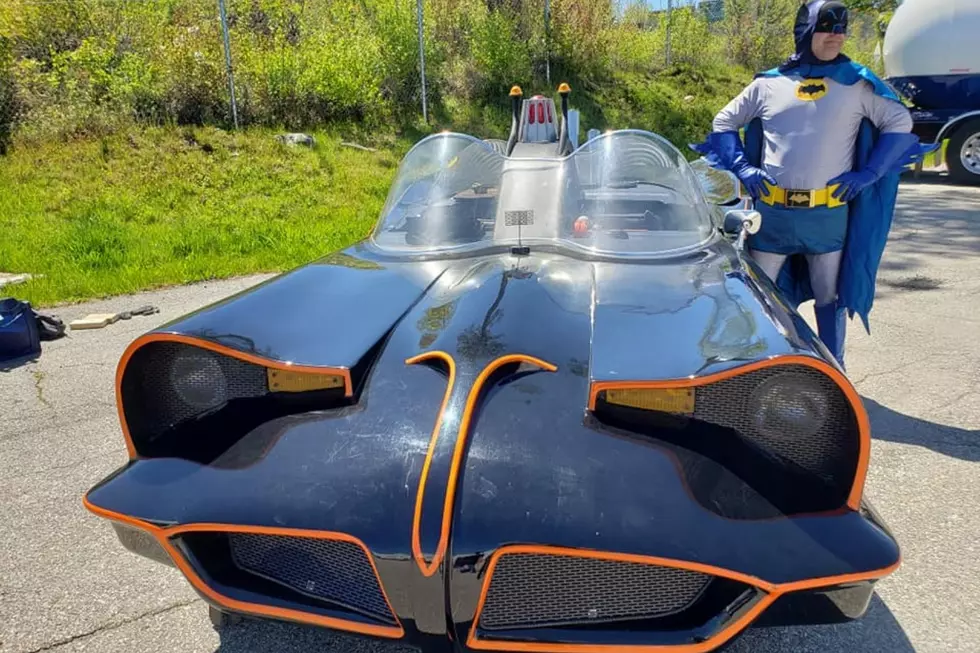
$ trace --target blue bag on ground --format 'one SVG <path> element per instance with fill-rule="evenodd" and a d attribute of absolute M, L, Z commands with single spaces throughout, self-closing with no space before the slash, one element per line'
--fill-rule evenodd
<path fill-rule="evenodd" d="M 29 302 L 19 300 L 12 298 L 0 299 L 0 364 L 21 358 L 35 356 L 40 353 L 40 335 L 36 317 Z"/>

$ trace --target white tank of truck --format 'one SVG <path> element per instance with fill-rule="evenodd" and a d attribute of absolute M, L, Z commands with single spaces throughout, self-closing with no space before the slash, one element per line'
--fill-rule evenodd
<path fill-rule="evenodd" d="M 883 54 L 887 76 L 896 78 L 957 76 L 968 75 L 980 76 L 980 0 L 905 0 L 895 12 L 887 30 L 883 46 Z"/>
<path fill-rule="evenodd" d="M 924 142 L 947 142 L 946 163 L 952 178 L 956 181 L 980 185 L 980 0 L 904 0 L 896 10 L 887 30 L 882 49 L 886 80 L 913 104 L 914 130 Z"/>

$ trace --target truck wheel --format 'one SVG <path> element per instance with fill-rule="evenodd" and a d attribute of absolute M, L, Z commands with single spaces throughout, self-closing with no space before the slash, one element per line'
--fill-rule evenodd
<path fill-rule="evenodd" d="M 950 176 L 956 183 L 975 185 L 980 185 L 980 119 L 974 119 L 960 126 L 953 134 L 949 141 L 946 153 L 946 161 Z"/>

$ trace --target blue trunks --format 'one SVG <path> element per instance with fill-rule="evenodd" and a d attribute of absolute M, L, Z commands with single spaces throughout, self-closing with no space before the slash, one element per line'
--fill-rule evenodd
<path fill-rule="evenodd" d="M 821 254 L 833 252 L 843 249 L 847 233 L 849 211 L 847 205 L 830 208 L 825 206 L 810 208 L 789 208 L 772 206 L 757 200 L 754 207 L 762 216 L 762 224 L 758 233 L 748 237 L 748 247 L 754 250 L 788 255 L 799 254 Z"/>

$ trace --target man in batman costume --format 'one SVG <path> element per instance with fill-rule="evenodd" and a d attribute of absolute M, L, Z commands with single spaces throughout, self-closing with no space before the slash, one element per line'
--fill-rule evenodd
<path fill-rule="evenodd" d="M 840 53 L 848 28 L 848 10 L 843 3 L 831 0 L 816 0 L 800 6 L 794 31 L 796 50 L 780 67 L 761 73 L 714 118 L 713 130 L 704 143 L 691 146 L 716 167 L 732 171 L 751 195 L 763 219 L 760 231 L 747 239 L 750 255 L 795 306 L 813 298 L 819 337 L 843 368 L 846 315 L 857 313 L 870 333 L 868 317 L 873 302 L 877 271 L 891 225 L 901 170 L 928 151 L 911 132 L 911 115 L 893 91 L 869 70 Z M 738 133 L 745 127 L 744 146 Z"/>

